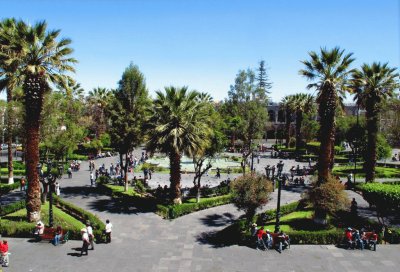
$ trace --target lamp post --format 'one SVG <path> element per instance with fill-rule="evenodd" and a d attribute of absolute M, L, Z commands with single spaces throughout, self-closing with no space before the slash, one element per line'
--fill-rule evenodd
<path fill-rule="evenodd" d="M 49 191 L 50 195 L 49 196 L 49 227 L 53 227 L 53 190 L 55 183 L 57 179 L 61 179 L 63 171 L 63 168 L 62 163 L 56 167 L 57 163 L 49 161 L 47 161 L 46 164 L 47 165 L 47 169 L 45 173 L 42 173 L 41 168 L 42 170 L 42 164 L 39 163 L 37 167 L 39 175 L 39 179 L 43 186 L 45 192 Z"/>
<path fill-rule="evenodd" d="M 278 178 L 281 175 L 284 164 L 283 164 L 281 160 L 277 165 L 278 171 L 277 182 L 278 180 L 278 196 L 277 205 L 276 220 L 275 229 L 275 233 L 278 233 L 280 230 L 280 207 L 281 195 L 282 181 Z"/>

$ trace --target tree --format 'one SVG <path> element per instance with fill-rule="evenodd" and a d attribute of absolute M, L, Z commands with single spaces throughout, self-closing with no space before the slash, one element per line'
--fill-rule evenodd
<path fill-rule="evenodd" d="M 300 93 L 293 95 L 293 100 L 292 109 L 294 110 L 296 118 L 296 152 L 298 153 L 300 148 L 302 147 L 302 138 L 301 131 L 302 125 L 304 118 L 304 114 L 306 114 L 312 112 L 313 107 L 314 103 L 314 99 L 312 95 L 308 94 Z"/>
<path fill-rule="evenodd" d="M 144 76 L 136 65 L 130 64 L 123 73 L 122 78 L 119 82 L 119 86 L 113 93 L 113 97 L 107 110 L 107 114 L 110 118 L 111 124 L 109 131 L 112 146 L 116 148 L 120 153 L 122 166 L 124 170 L 125 190 L 126 192 L 128 189 L 128 172 L 127 170 L 129 158 L 128 156 L 130 152 L 144 141 L 144 132 L 143 127 L 147 117 L 147 109 L 150 105 L 150 102 Z M 125 153 L 125 164 L 122 163 L 123 162 L 122 157 Z"/>
<path fill-rule="evenodd" d="M 245 169 L 247 158 L 253 153 L 253 139 L 261 136 L 264 132 L 268 117 L 267 110 L 267 89 L 262 90 L 258 88 L 255 83 L 255 73 L 250 69 L 246 70 L 240 70 L 235 79 L 235 85 L 230 86 L 230 90 L 228 93 L 228 100 L 224 103 L 229 103 L 231 109 L 229 112 L 231 118 L 240 117 L 241 122 L 237 122 L 236 124 L 240 125 L 240 129 L 237 130 L 239 139 L 243 141 L 243 153 L 242 162 L 243 174 L 245 174 Z"/>
<path fill-rule="evenodd" d="M 105 88 L 98 87 L 90 91 L 88 95 L 88 105 L 89 115 L 91 116 L 93 123 L 92 121 L 91 129 L 93 133 L 95 138 L 98 139 L 107 129 L 107 122 L 105 114 L 106 108 L 111 98 L 112 92 Z"/>
<path fill-rule="evenodd" d="M 148 135 L 147 150 L 151 152 L 158 151 L 168 154 L 170 161 L 170 177 L 171 185 L 170 196 L 173 204 L 181 204 L 181 195 L 180 188 L 181 176 L 180 165 L 182 153 L 192 157 L 192 152 L 202 147 L 207 139 L 208 132 L 210 128 L 207 122 L 209 117 L 198 113 L 203 112 L 204 103 L 199 103 L 199 93 L 195 91 L 188 91 L 187 87 L 178 88 L 174 87 L 165 87 L 165 94 L 160 91 L 156 92 L 156 98 L 151 109 L 151 117 L 147 126 Z"/>
<path fill-rule="evenodd" d="M 285 113 L 285 134 L 286 138 L 285 140 L 285 144 L 288 149 L 289 145 L 290 137 L 291 124 L 292 120 L 292 116 L 294 112 L 294 96 L 292 95 L 288 95 L 284 97 L 280 103 L 280 107 Z"/>
<path fill-rule="evenodd" d="M 7 134 L 8 154 L 7 152 L 8 160 L 8 183 L 10 184 L 14 183 L 13 174 L 13 158 L 12 145 L 13 133 L 14 111 L 13 94 L 16 87 L 20 84 L 21 78 L 20 74 L 18 73 L 18 69 L 21 63 L 21 57 L 24 53 L 23 48 L 16 40 L 15 33 L 22 22 L 18 22 L 13 18 L 8 18 L 0 22 L 0 91 L 5 89 L 7 94 L 7 126 L 6 128 Z"/>
<path fill-rule="evenodd" d="M 319 105 L 318 112 L 320 119 L 320 131 L 319 135 L 321 144 L 320 152 L 318 162 L 318 179 L 317 184 L 319 185 L 327 180 L 333 166 L 333 162 L 335 135 L 335 113 L 337 108 L 341 105 L 341 101 L 345 93 L 348 89 L 348 76 L 353 71 L 348 68 L 354 60 L 351 53 L 347 54 L 337 46 L 331 50 L 325 48 L 321 48 L 320 54 L 313 51 L 309 53 L 311 60 L 301 61 L 305 65 L 305 69 L 300 70 L 299 73 L 311 81 L 316 81 L 306 86 L 309 88 L 316 88 L 318 92 L 316 101 Z"/>
<path fill-rule="evenodd" d="M 397 68 L 390 68 L 387 63 L 383 64 L 374 62 L 372 65 L 364 64 L 361 66 L 361 70 L 355 70 L 352 74 L 352 86 L 356 93 L 355 98 L 358 104 L 366 109 L 367 144 L 367 151 L 369 155 L 366 158 L 365 164 L 366 176 L 366 182 L 373 182 L 375 178 L 375 170 L 377 154 L 378 119 L 381 107 L 381 103 L 393 95 L 394 90 L 399 87 L 399 74 L 396 72 Z"/>
<path fill-rule="evenodd" d="M 257 88 L 258 86 L 257 92 L 258 96 L 263 99 L 266 99 L 266 95 L 270 93 L 270 91 L 268 91 L 272 88 L 272 84 L 269 80 L 268 74 L 267 74 L 264 60 L 262 60 L 259 62 L 259 66 L 257 70 L 258 74 L 256 78 L 257 82 L 258 80 Z"/>
<path fill-rule="evenodd" d="M 41 206 L 40 195 L 40 187 L 37 170 L 37 166 L 39 162 L 39 136 L 40 122 L 42 115 L 43 103 L 44 95 L 51 90 L 51 84 L 66 86 L 68 81 L 74 82 L 65 72 L 74 72 L 72 65 L 77 61 L 70 56 L 73 50 L 68 46 L 72 43 L 70 39 L 63 39 L 57 40 L 61 30 L 47 31 L 47 22 L 40 22 L 30 27 L 21 21 L 15 33 L 10 34 L 14 36 L 12 46 L 19 46 L 23 47 L 23 52 L 18 70 L 23 77 L 23 83 L 25 114 L 26 156 L 26 166 L 28 183 L 27 202 L 26 208 L 28 220 L 32 222 L 40 220 L 40 210 Z"/>
<path fill-rule="evenodd" d="M 252 222 L 256 209 L 266 204 L 270 199 L 270 194 L 273 188 L 272 182 L 264 177 L 264 176 L 253 173 L 239 177 L 231 182 L 231 187 L 232 201 L 237 208 L 244 211 L 248 225 Z"/>

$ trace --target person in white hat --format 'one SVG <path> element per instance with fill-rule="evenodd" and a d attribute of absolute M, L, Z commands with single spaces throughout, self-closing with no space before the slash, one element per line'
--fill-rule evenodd
<path fill-rule="evenodd" d="M 88 255 L 88 247 L 90 243 L 89 238 L 87 231 L 87 230 L 88 229 L 85 228 L 81 229 L 82 236 L 82 240 L 83 244 L 82 243 L 81 254 L 80 254 L 82 257 L 84 251 L 85 253 L 86 251 L 86 255 Z"/>

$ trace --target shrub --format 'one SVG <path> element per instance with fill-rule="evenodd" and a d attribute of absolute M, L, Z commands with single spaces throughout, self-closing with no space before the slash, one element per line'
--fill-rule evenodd
<path fill-rule="evenodd" d="M 20 182 L 18 181 L 11 184 L 0 184 L 0 195 L 3 195 L 8 193 L 16 189 L 20 188 Z"/>
<path fill-rule="evenodd" d="M 349 200 L 347 195 L 345 191 L 345 187 L 334 178 L 330 176 L 327 181 L 319 186 L 314 187 L 305 194 L 304 195 L 304 199 L 313 205 L 317 213 L 326 214 L 332 214 L 337 211 L 346 209 L 349 205 Z"/>
<path fill-rule="evenodd" d="M 82 160 L 80 161 L 88 160 L 88 156 L 87 155 L 75 154 L 71 154 L 67 156 L 67 159 L 70 160 Z"/>
<path fill-rule="evenodd" d="M 372 183 L 363 184 L 356 187 L 361 190 L 364 198 L 370 205 L 376 206 L 377 210 L 384 213 L 392 210 L 396 211 L 400 211 L 400 184 L 392 184 Z"/>
<path fill-rule="evenodd" d="M 0 216 L 4 216 L 4 215 L 12 213 L 18 210 L 22 209 L 26 207 L 26 203 L 25 200 L 21 200 L 7 205 L 0 206 Z"/>
<path fill-rule="evenodd" d="M 291 244 L 336 244 L 340 243 L 343 239 L 343 231 L 340 229 L 332 229 L 330 230 L 308 231 L 293 231 L 287 232 L 290 238 Z"/>
<path fill-rule="evenodd" d="M 261 225 L 266 223 L 266 222 L 275 218 L 276 216 L 276 209 L 271 209 L 273 210 L 268 210 L 264 212 L 257 215 L 257 224 Z M 297 201 L 286 205 L 282 205 L 280 211 L 281 216 L 291 213 L 297 210 L 299 206 L 299 202 Z"/>
<path fill-rule="evenodd" d="M 265 177 L 257 174 L 247 174 L 249 175 L 242 176 L 231 182 L 232 201 L 238 209 L 245 211 L 246 217 L 249 223 L 252 220 L 254 215 L 257 208 L 266 204 L 270 198 L 270 194 L 273 188 L 271 181 L 266 179 Z"/>

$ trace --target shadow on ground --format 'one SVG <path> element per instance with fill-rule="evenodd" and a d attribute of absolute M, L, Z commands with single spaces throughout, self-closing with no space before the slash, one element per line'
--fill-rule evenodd
<path fill-rule="evenodd" d="M 204 217 L 199 219 L 204 225 L 212 227 L 220 227 L 225 226 L 229 224 L 232 224 L 235 219 L 235 217 L 233 214 L 229 213 L 225 213 L 223 214 L 214 214 L 208 215 Z"/>
<path fill-rule="evenodd" d="M 106 198 L 108 199 L 97 199 L 91 202 L 90 201 L 89 207 L 94 210 L 102 212 L 107 212 L 117 214 L 133 214 L 146 213 L 155 212 L 155 208 L 151 204 L 147 207 L 143 205 L 138 206 L 134 205 L 133 204 L 126 201 L 120 201 L 117 199 Z"/>
<path fill-rule="evenodd" d="M 98 188 L 94 187 L 84 186 L 80 186 L 76 187 L 69 187 L 61 188 L 62 196 L 63 198 L 67 199 L 70 197 L 83 196 L 81 197 L 87 198 L 91 197 L 93 195 L 97 195 L 101 194 L 101 192 Z"/>
<path fill-rule="evenodd" d="M 226 247 L 234 245 L 239 245 L 246 246 L 246 242 L 242 240 L 238 225 L 237 224 L 233 224 L 219 231 L 204 232 L 196 236 L 196 241 L 201 244 L 213 246 L 211 247 L 215 248 L 219 248 Z"/>

